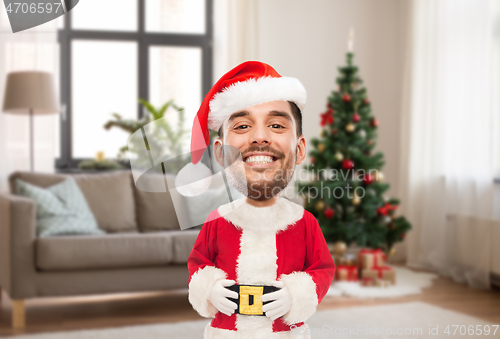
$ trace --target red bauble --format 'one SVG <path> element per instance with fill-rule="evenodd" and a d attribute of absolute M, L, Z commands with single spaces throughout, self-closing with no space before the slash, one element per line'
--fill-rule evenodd
<path fill-rule="evenodd" d="M 313 157 L 311 157 L 310 160 L 311 163 L 314 163 L 315 162 L 315 158 Z"/>
<path fill-rule="evenodd" d="M 378 119 L 374 118 L 370 121 L 370 126 L 376 128 L 380 125 L 379 124 Z"/>
<path fill-rule="evenodd" d="M 367 105 L 371 102 L 367 99 L 364 99 L 363 102 L 363 103 Z"/>
<path fill-rule="evenodd" d="M 324 210 L 324 215 L 327 219 L 331 219 L 334 215 L 335 214 L 334 210 L 329 207 Z"/>
<path fill-rule="evenodd" d="M 354 166 L 354 162 L 348 159 L 347 159 L 342 162 L 342 167 L 345 169 L 352 169 Z"/>
<path fill-rule="evenodd" d="M 342 99 L 344 102 L 348 102 L 352 99 L 351 98 L 348 94 L 344 94 L 342 98 Z"/>
<path fill-rule="evenodd" d="M 403 238 L 404 239 L 406 235 L 404 232 L 402 235 L 401 233 L 401 238 Z"/>
<path fill-rule="evenodd" d="M 363 178 L 365 184 L 367 184 L 367 185 L 372 183 L 374 180 L 374 176 L 370 174 L 367 174 L 364 178 L 364 180 Z"/>
<path fill-rule="evenodd" d="M 352 117 L 352 121 L 356 123 L 360 121 L 361 119 L 360 115 L 358 113 L 354 113 Z"/>
<path fill-rule="evenodd" d="M 332 115 L 333 115 L 334 111 L 331 107 L 330 107 L 327 112 L 327 114 Z"/>
<path fill-rule="evenodd" d="M 334 120 L 332 114 L 329 114 L 330 109 L 328 112 L 320 114 L 321 118 L 321 123 L 320 121 L 321 126 L 325 126 L 326 124 L 330 125 L 333 124 Z"/>

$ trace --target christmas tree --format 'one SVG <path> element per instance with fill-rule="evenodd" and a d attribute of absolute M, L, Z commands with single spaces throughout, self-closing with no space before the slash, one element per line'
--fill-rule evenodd
<path fill-rule="evenodd" d="M 362 81 L 358 75 L 358 67 L 352 64 L 353 53 L 349 52 L 346 56 L 347 63 L 346 67 L 339 67 L 340 75 L 337 79 L 338 89 L 329 95 L 325 113 L 321 113 L 320 123 L 322 127 L 320 138 L 313 138 L 311 142 L 310 161 L 305 167 L 311 178 L 307 181 L 298 183 L 299 194 L 304 197 L 306 208 L 317 218 L 327 242 L 343 241 L 348 245 L 354 242 L 361 247 L 381 248 L 388 252 L 393 251 L 393 245 L 397 242 L 402 241 L 411 225 L 403 216 L 396 216 L 396 211 L 400 200 L 393 198 L 387 198 L 384 194 L 389 188 L 389 184 L 385 182 L 381 170 L 384 164 L 383 153 L 374 153 L 375 144 L 379 122 L 371 113 L 371 105 L 365 88 L 361 87 Z"/>

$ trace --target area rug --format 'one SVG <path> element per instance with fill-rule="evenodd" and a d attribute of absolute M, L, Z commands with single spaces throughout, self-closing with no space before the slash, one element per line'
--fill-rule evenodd
<path fill-rule="evenodd" d="M 500 330 L 495 331 L 495 327 L 483 320 L 421 302 L 404 303 L 387 305 L 355 307 L 321 311 L 317 312 L 307 321 L 312 339 L 341 338 L 366 338 L 370 337 L 379 338 L 449 338 L 455 336 L 468 337 L 469 326 L 474 326 L 474 331 L 480 329 L 484 332 L 488 325 L 490 334 L 486 337 L 498 337 Z M 12 339 L 166 339 L 201 339 L 203 335 L 203 330 L 208 320 L 175 323 L 133 326 L 99 330 L 91 330 L 64 332 L 8 337 Z M 451 333 L 446 333 L 447 328 Z"/>
<path fill-rule="evenodd" d="M 432 280 L 438 277 L 433 273 L 415 272 L 403 267 L 393 266 L 396 276 L 396 284 L 388 287 L 378 287 L 374 286 L 368 287 L 361 286 L 359 282 L 334 282 L 328 292 L 327 296 L 332 297 L 345 295 L 346 296 L 361 298 L 383 298 L 398 297 L 408 295 L 421 294 L 423 289 L 432 285 Z"/>

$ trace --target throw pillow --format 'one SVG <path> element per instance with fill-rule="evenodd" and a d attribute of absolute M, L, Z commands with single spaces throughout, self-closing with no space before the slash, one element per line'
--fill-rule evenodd
<path fill-rule="evenodd" d="M 79 187 L 73 179 L 69 179 L 47 188 L 41 188 L 27 183 L 17 178 L 16 182 L 18 194 L 33 199 L 37 205 L 36 214 L 36 229 L 38 237 L 43 237 L 59 235 L 97 235 L 106 233 L 98 228 L 97 223 Z"/>

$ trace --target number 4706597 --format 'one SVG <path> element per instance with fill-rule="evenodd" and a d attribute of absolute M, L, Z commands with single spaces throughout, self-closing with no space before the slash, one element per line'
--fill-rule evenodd
<path fill-rule="evenodd" d="M 24 14 L 31 13 L 51 13 L 53 10 L 56 14 L 61 7 L 61 11 L 62 9 L 60 1 L 59 3 L 37 3 L 39 4 L 33 3 L 30 4 L 26 3 L 9 3 L 5 10 L 10 14 L 11 12 L 17 13 L 26 13 Z M 12 8 L 15 7 L 15 9 Z"/>
<path fill-rule="evenodd" d="M 450 325 L 455 328 L 452 334 L 450 330 L 450 326 L 449 324 L 443 332 L 449 335 L 451 334 L 456 335 L 467 335 L 465 334 L 472 335 L 483 335 L 481 334 L 489 335 L 490 333 L 494 336 L 496 332 L 499 326 L 500 325 L 476 325 L 474 328 L 474 325 L 464 326 L 466 325 Z M 492 334 L 491 330 L 492 331 L 491 327 L 495 328 Z M 457 330 L 459 330 L 459 333 L 457 333 Z"/>

